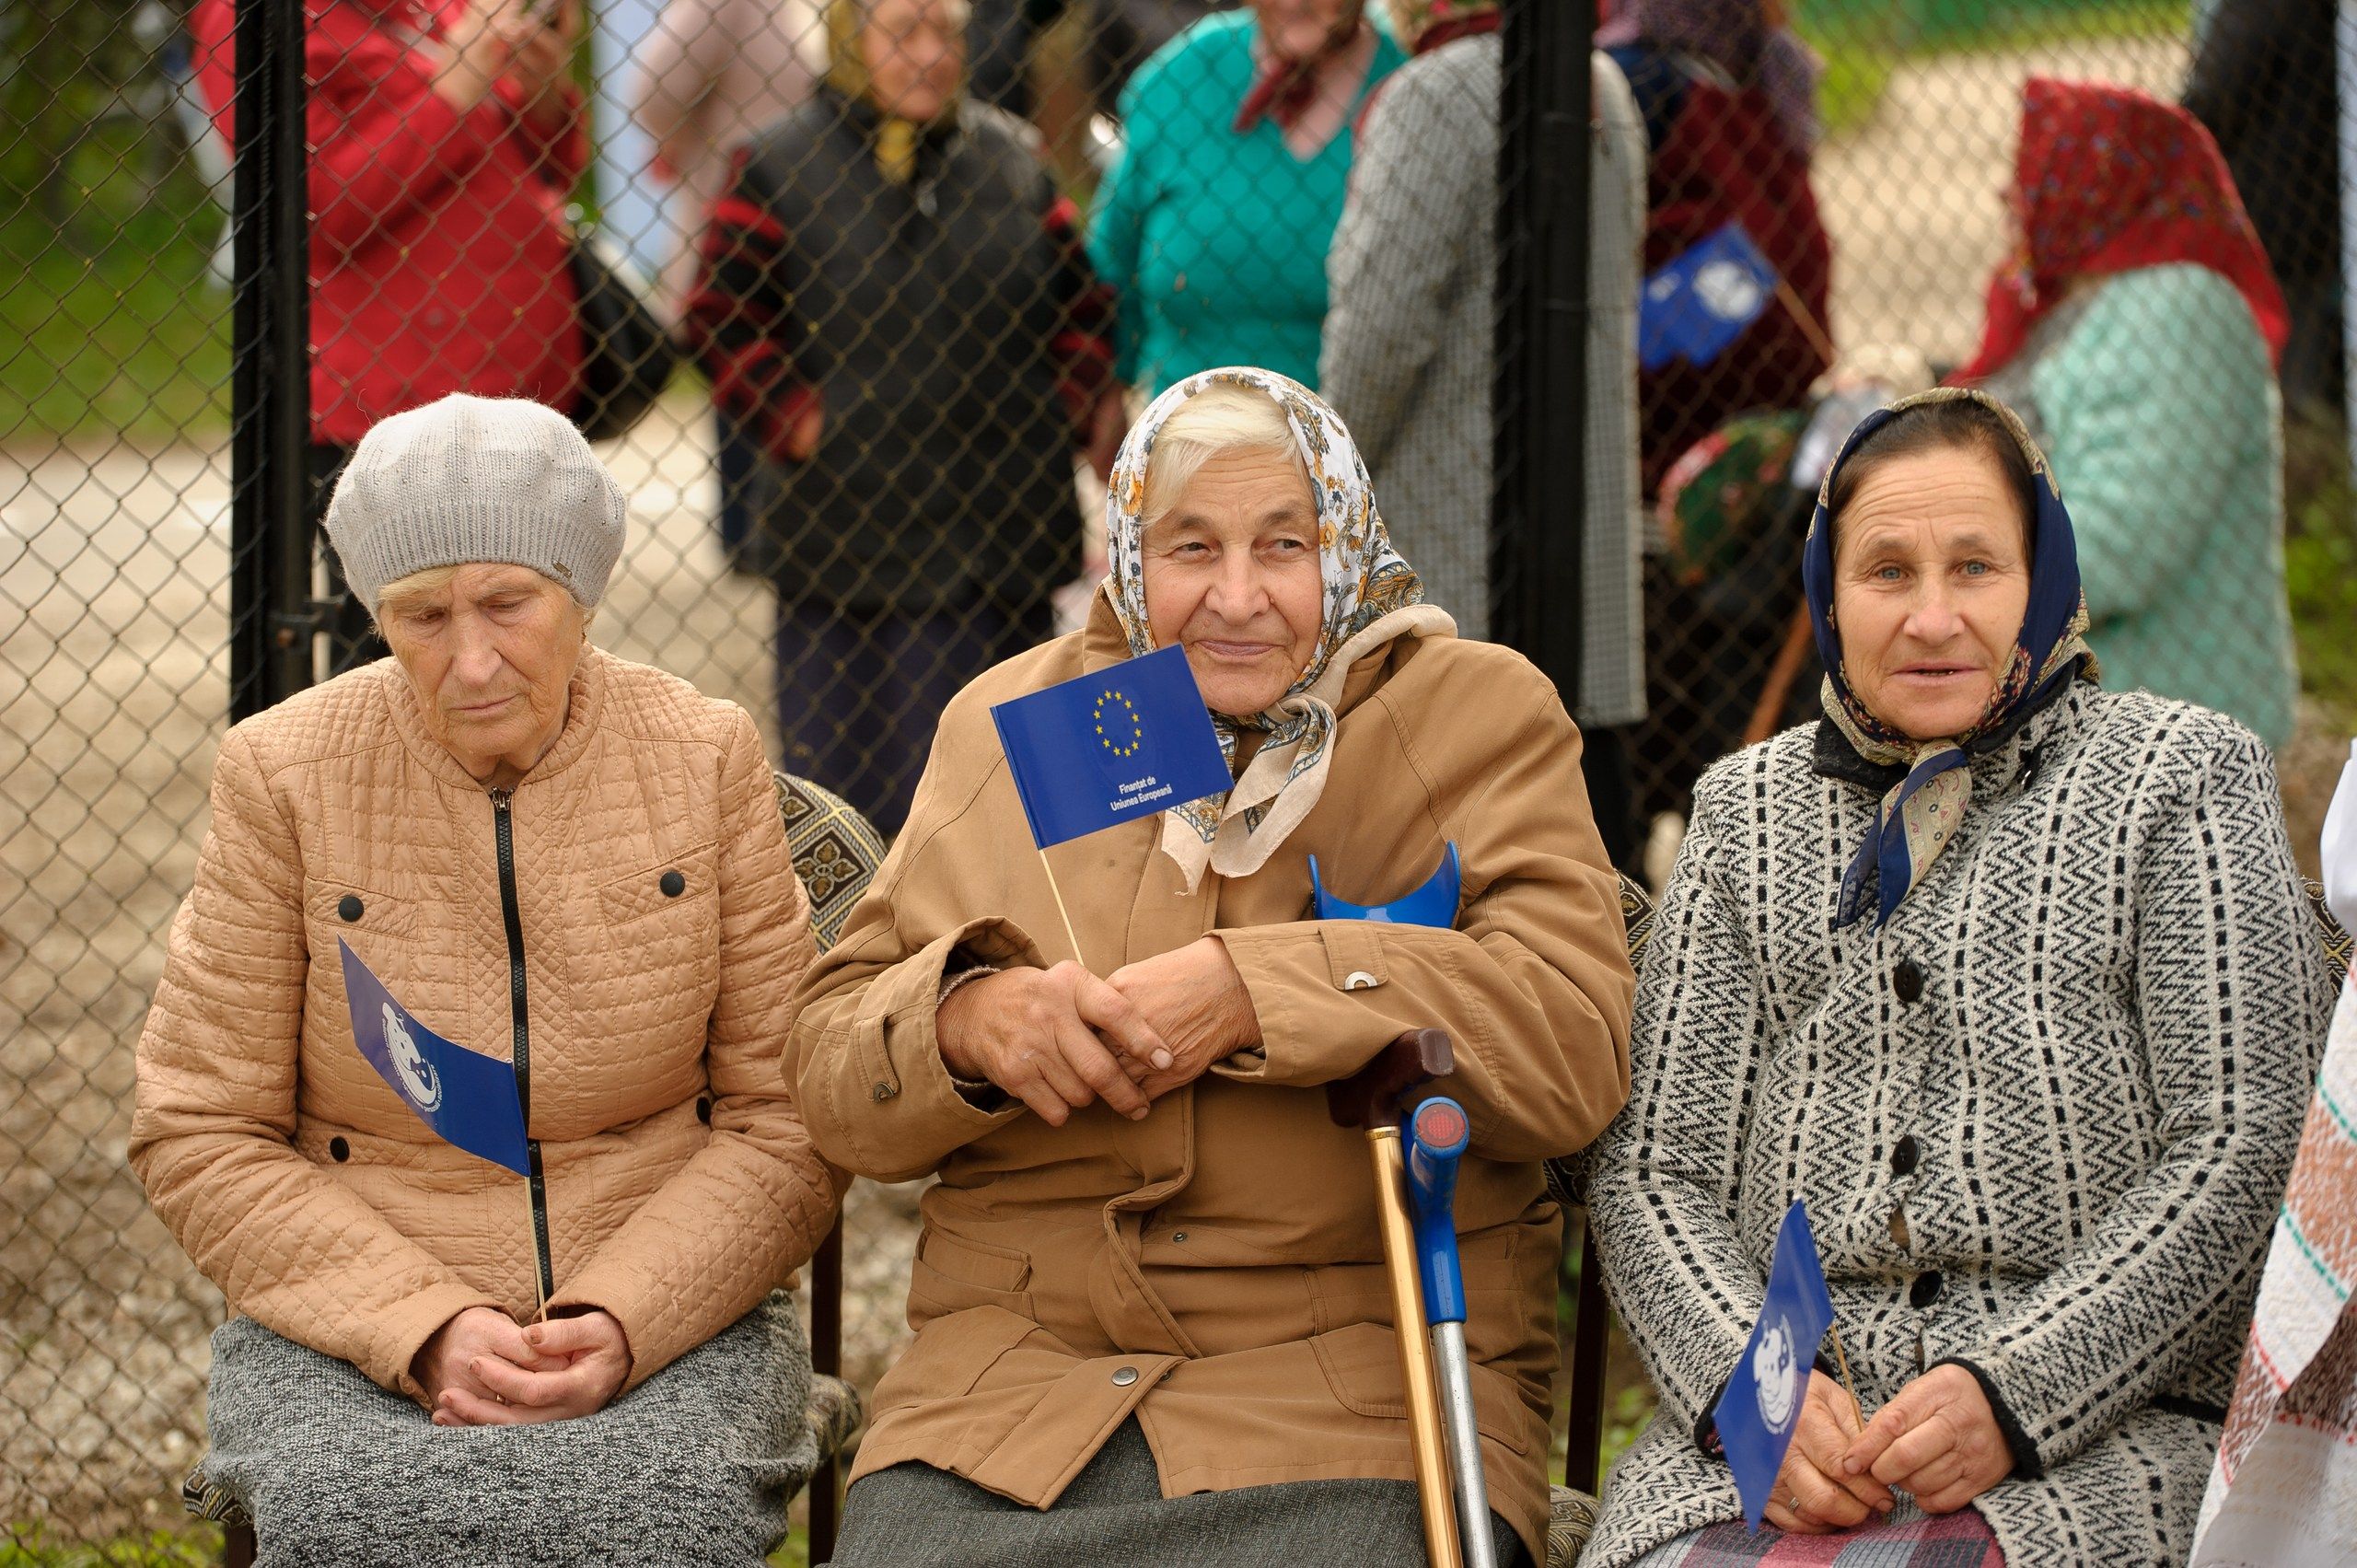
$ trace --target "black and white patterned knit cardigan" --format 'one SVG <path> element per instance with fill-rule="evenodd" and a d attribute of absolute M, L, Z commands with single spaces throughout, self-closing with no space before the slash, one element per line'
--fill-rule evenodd
<path fill-rule="evenodd" d="M 2272 761 L 2263 744 L 2228 718 L 2182 703 L 2079 685 L 1972 765 L 1973 798 L 1957 836 L 1886 926 L 1832 924 L 1840 879 L 1879 793 L 1828 726 L 1805 726 L 1724 761 L 1707 774 L 1640 979 L 1629 1106 L 1597 1146 L 1589 1195 L 1611 1295 L 1661 1393 L 1661 1411 L 1611 1473 L 1584 1568 L 1617 1568 L 1686 1530 L 1741 1516 L 1730 1472 L 1696 1445 L 1696 1415 L 1714 1400 L 1754 1325 L 1778 1220 L 1794 1198 L 1806 1199 L 1851 1366 L 1869 1413 L 1922 1369 L 1948 1357 L 1971 1362 L 1998 1392 L 2035 1459 L 1979 1500 L 2013 1568 L 2183 1564 L 2328 1021 L 2332 991 L 2286 838 Z"/>

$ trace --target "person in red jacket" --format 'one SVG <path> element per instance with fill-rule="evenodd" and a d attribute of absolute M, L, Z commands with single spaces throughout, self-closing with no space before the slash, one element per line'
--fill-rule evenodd
<path fill-rule="evenodd" d="M 315 515 L 350 449 L 380 419 L 453 393 L 526 398 L 570 410 L 582 357 L 563 202 L 588 160 L 579 93 L 566 75 L 581 24 L 577 0 L 307 0 L 311 427 Z M 233 0 L 199 0 L 190 22 L 200 87 L 225 138 L 234 142 Z M 331 666 L 338 670 L 381 655 L 362 608 L 350 604 L 331 632 Z"/>

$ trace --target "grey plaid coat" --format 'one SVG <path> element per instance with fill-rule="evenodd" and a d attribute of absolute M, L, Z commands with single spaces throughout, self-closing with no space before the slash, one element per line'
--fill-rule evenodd
<path fill-rule="evenodd" d="M 1707 773 L 1639 983 L 1630 1106 L 1600 1142 L 1589 1194 L 1610 1293 L 1661 1393 L 1660 1413 L 1611 1473 L 1584 1568 L 1617 1568 L 1684 1531 L 1741 1516 L 1728 1468 L 1697 1445 L 1696 1419 L 1713 1403 L 1756 1319 L 1777 1221 L 1794 1199 L 1806 1199 L 1851 1366 L 1869 1412 L 1927 1366 L 1956 1359 L 1979 1370 L 2021 1465 L 1979 1501 L 2013 1568 L 2183 1563 L 2328 1021 L 2332 982 L 2292 860 L 2269 750 L 2232 719 L 2179 702 L 2077 686 L 1972 764 L 1973 799 L 1956 838 L 1885 927 L 1832 925 L 1840 880 L 1887 781 L 1823 724 L 1800 727 L 1726 760 Z"/>
<path fill-rule="evenodd" d="M 1456 41 L 1411 61 L 1384 81 L 1359 134 L 1349 196 L 1328 259 L 1329 305 L 1323 340 L 1319 389 L 1346 422 L 1368 466 L 1377 504 L 1397 549 L 1418 570 L 1429 599 L 1453 614 L 1464 637 L 1487 637 L 1492 481 L 1496 178 L 1502 41 L 1493 34 Z M 1647 143 L 1630 88 L 1610 59 L 1592 57 L 1597 129 L 1592 156 L 1590 311 L 1585 495 L 1565 495 L 1544 526 L 1584 528 L 1581 691 L 1566 700 L 1583 726 L 1632 724 L 1646 713 L 1640 603 L 1635 334 L 1638 249 L 1643 223 Z"/>

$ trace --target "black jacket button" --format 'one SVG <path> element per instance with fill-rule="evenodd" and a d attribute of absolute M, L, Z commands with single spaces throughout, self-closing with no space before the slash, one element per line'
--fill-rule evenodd
<path fill-rule="evenodd" d="M 350 1155 L 350 1145 L 344 1137 L 339 1135 L 331 1138 L 329 1144 L 329 1152 L 332 1159 L 339 1163 L 348 1161 Z"/>
<path fill-rule="evenodd" d="M 675 898 L 682 894 L 685 888 L 685 880 L 681 873 L 674 869 L 664 872 L 658 885 L 664 895 Z"/>
<path fill-rule="evenodd" d="M 364 902 L 355 895 L 348 893 L 340 898 L 337 907 L 338 915 L 346 923 L 357 923 L 364 913 Z"/>
<path fill-rule="evenodd" d="M 1927 1308 L 1939 1299 L 1944 1288 L 1944 1277 L 1939 1270 L 1927 1270 L 1916 1276 L 1910 1287 L 1909 1299 L 1911 1307 L 1919 1310 Z"/>
<path fill-rule="evenodd" d="M 700 1097 L 696 1102 L 696 1113 L 700 1121 L 707 1125 L 710 1123 L 713 1103 L 709 1097 Z"/>
<path fill-rule="evenodd" d="M 1925 978 L 1922 970 L 1912 958 L 1903 958 L 1895 966 L 1892 975 L 1893 988 L 1901 1003 L 1912 1005 L 1922 997 Z"/>
<path fill-rule="evenodd" d="M 1916 1136 L 1910 1134 L 1902 1137 L 1893 1149 L 1890 1159 L 1891 1169 L 1896 1175 L 1903 1177 L 1912 1174 L 1917 1167 L 1920 1156 L 1920 1146 Z"/>

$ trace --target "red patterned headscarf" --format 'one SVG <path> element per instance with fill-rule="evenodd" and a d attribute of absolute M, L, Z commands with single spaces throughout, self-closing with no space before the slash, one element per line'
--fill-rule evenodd
<path fill-rule="evenodd" d="M 2288 338 L 2289 316 L 2270 262 L 2211 134 L 2186 110 L 2124 87 L 2033 77 L 2026 83 L 2014 200 L 2021 226 L 2022 247 L 1991 280 L 1983 342 L 1976 357 L 1953 378 L 1964 382 L 1990 375 L 2012 360 L 2073 282 L 2169 262 L 2194 262 L 2217 272 L 2239 289 L 2278 362 Z"/>

